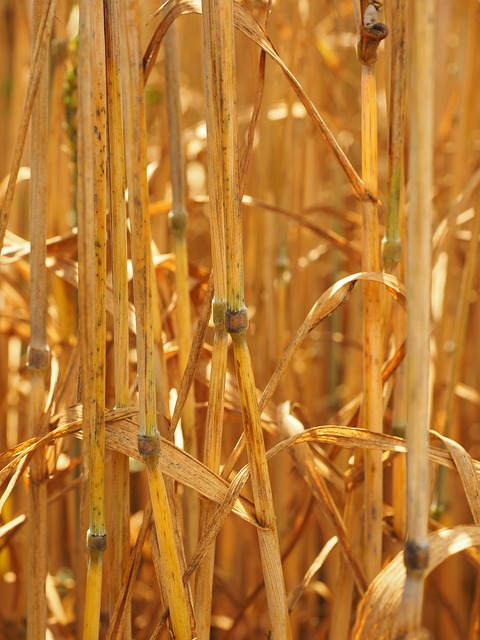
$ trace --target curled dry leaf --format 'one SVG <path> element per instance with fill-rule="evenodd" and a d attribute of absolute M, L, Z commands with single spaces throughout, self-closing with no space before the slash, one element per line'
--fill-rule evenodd
<path fill-rule="evenodd" d="M 217 476 L 200 462 L 162 437 L 162 471 L 179 482 L 194 489 L 209 499 L 220 504 L 224 499 L 230 487 L 229 483 Z M 51 421 L 58 427 L 41 438 L 33 438 L 23 442 L 0 456 L 0 464 L 5 464 L 0 473 L 0 485 L 5 481 L 24 458 L 31 455 L 39 446 L 52 444 L 59 439 L 80 433 L 82 426 L 82 406 L 75 406 L 55 416 Z M 106 412 L 106 447 L 138 460 L 142 460 L 136 445 L 139 427 L 136 423 L 138 409 L 111 409 Z M 247 499 L 242 497 L 233 501 L 233 511 L 251 524 L 257 525 L 252 503 Z"/>
<path fill-rule="evenodd" d="M 321 568 L 328 557 L 337 544 L 338 540 L 336 536 L 334 536 L 328 540 L 306 572 L 301 582 L 294 587 L 288 596 L 288 601 L 289 611 L 292 611 L 296 603 L 297 603 L 301 596 L 307 588 L 314 576 Z"/>
<path fill-rule="evenodd" d="M 432 435 L 439 439 L 447 448 L 455 464 L 466 495 L 475 523 L 480 526 L 480 489 L 478 473 L 475 467 L 475 462 L 463 447 L 458 443 L 453 440 L 434 431 L 431 431 Z"/>
<path fill-rule="evenodd" d="M 386 287 L 387 291 L 404 307 L 406 299 L 404 286 L 393 276 L 385 274 L 361 272 L 349 276 L 338 281 L 323 293 L 310 311 L 302 325 L 298 330 L 283 355 L 263 393 L 260 403 L 261 410 L 266 406 L 272 397 L 279 382 L 293 356 L 301 345 L 308 334 L 323 320 L 329 316 L 347 301 L 357 281 L 367 281 L 376 282 Z"/>
<path fill-rule="evenodd" d="M 406 572 L 402 551 L 382 570 L 370 585 L 359 606 L 355 625 L 352 634 L 352 640 L 359 640 L 375 638 L 375 640 L 387 640 L 395 637 L 394 632 L 406 578 Z M 471 547 L 480 545 L 480 527 L 475 525 L 467 525 L 437 531 L 429 535 L 430 554 L 427 575 L 446 559 Z"/>

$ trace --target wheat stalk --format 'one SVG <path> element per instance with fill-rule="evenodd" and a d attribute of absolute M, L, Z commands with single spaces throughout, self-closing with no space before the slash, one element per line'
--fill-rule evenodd
<path fill-rule="evenodd" d="M 36 100 L 32 111 L 30 221 L 31 250 L 30 257 L 30 299 L 31 319 L 30 342 L 28 349 L 27 364 L 31 379 L 29 427 L 30 436 L 39 435 L 46 431 L 46 422 L 42 419 L 45 408 L 45 377 L 49 366 L 50 356 L 46 332 L 47 308 L 46 238 L 48 166 L 43 162 L 48 152 L 48 69 L 46 65 L 40 70 Z M 28 505 L 29 527 L 28 531 L 29 575 L 27 598 L 27 635 L 33 640 L 45 638 L 47 613 L 46 596 L 46 582 L 48 566 L 47 543 L 47 482 L 48 475 L 44 450 L 42 447 L 32 459 L 30 467 L 30 490 L 28 494 Z M 33 44 L 42 23 L 40 3 L 33 2 Z"/>
<path fill-rule="evenodd" d="M 153 289 L 150 226 L 147 203 L 146 146 L 142 67 L 140 53 L 139 14 L 138 3 L 134 0 L 127 3 L 124 24 L 127 33 L 129 67 L 126 71 L 129 75 L 126 86 L 131 89 L 125 95 L 128 104 L 126 111 L 126 148 L 133 151 L 133 158 L 128 169 L 127 183 L 129 188 L 129 214 L 132 226 L 131 239 L 136 320 L 139 404 L 140 413 L 138 447 L 146 466 L 156 532 L 165 571 L 164 576 L 173 630 L 176 637 L 182 640 L 191 639 L 194 625 L 190 615 L 186 592 L 182 583 L 181 562 L 176 545 L 173 522 L 164 479 L 161 470 L 161 455 L 160 438 L 157 427 L 156 402 L 154 325 L 153 314 Z"/>
<path fill-rule="evenodd" d="M 428 562 L 428 520 L 430 501 L 427 457 L 429 413 L 430 323 L 432 230 L 433 136 L 432 118 L 434 94 L 432 76 L 434 44 L 433 36 L 434 14 L 434 3 L 429 0 L 423 0 L 414 5 L 412 16 L 413 26 L 413 56 L 412 63 L 410 153 L 409 171 L 411 178 L 410 213 L 407 230 L 407 285 L 408 295 L 407 336 L 408 344 L 407 367 L 407 521 L 408 537 L 405 543 L 405 563 L 407 570 L 407 578 L 397 630 L 400 632 L 420 630 L 425 572 Z"/>
<path fill-rule="evenodd" d="M 121 16 L 119 3 L 113 0 L 108 0 L 104 3 L 105 21 L 105 41 L 107 73 L 107 88 L 110 208 L 111 216 L 111 243 L 113 282 L 114 314 L 114 372 L 115 408 L 127 407 L 129 402 L 129 336 L 128 313 L 127 246 L 127 234 L 125 188 L 125 171 L 122 97 L 121 92 Z M 115 452 L 112 456 L 112 538 L 115 542 L 113 553 L 113 563 L 110 580 L 110 597 L 112 610 L 121 591 L 122 579 L 129 560 L 129 535 L 130 497 L 129 464 L 128 457 Z M 131 638 L 130 605 L 128 600 L 125 605 L 124 627 L 123 636 L 124 640 Z"/>

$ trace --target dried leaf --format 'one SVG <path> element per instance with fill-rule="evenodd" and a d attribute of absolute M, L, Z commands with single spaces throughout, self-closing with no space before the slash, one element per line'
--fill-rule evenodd
<path fill-rule="evenodd" d="M 320 131 L 343 170 L 358 198 L 362 200 L 376 200 L 368 190 L 348 159 L 321 116 L 301 85 L 276 51 L 265 30 L 242 5 L 234 1 L 234 14 L 235 26 L 260 47 L 278 64 L 300 100 L 304 106 L 312 121 Z M 201 13 L 201 2 L 197 0 L 167 0 L 153 16 L 160 18 L 160 23 L 151 39 L 144 57 L 144 70 L 145 80 L 148 78 L 156 58 L 162 40 L 171 23 L 181 15 L 191 13 Z"/>
<path fill-rule="evenodd" d="M 352 640 L 372 640 L 386 640 L 394 637 L 394 631 L 406 579 L 406 571 L 402 551 L 379 573 L 368 589 L 359 606 L 356 622 L 352 634 Z M 470 547 L 480 545 L 480 527 L 473 525 L 466 525 L 448 529 L 443 529 L 429 535 L 430 551 L 429 563 L 427 570 L 427 575 L 446 559 Z"/>
<path fill-rule="evenodd" d="M 308 334 L 313 329 L 322 321 L 328 317 L 348 300 L 351 292 L 358 281 L 365 281 L 376 282 L 386 287 L 387 291 L 403 306 L 405 306 L 405 289 L 394 276 L 380 273 L 371 273 L 363 272 L 348 276 L 338 281 L 322 294 L 310 311 L 302 325 L 298 330 L 283 355 L 264 391 L 260 403 L 261 410 L 269 402 L 288 364 Z"/>

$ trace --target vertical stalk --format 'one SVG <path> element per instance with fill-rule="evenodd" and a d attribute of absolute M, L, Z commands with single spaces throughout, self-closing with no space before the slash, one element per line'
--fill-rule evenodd
<path fill-rule="evenodd" d="M 87 576 L 84 623 L 84 638 L 97 638 L 99 634 L 102 582 L 103 555 L 106 545 L 104 470 L 105 452 L 106 278 L 106 157 L 105 50 L 103 20 L 103 8 L 101 0 L 91 3 L 83 2 L 80 7 L 81 15 L 79 57 L 80 72 L 79 77 L 85 81 L 79 93 L 80 132 L 79 141 L 79 261 L 81 286 L 80 291 L 80 314 L 83 363 L 84 421 L 85 436 L 88 459 L 89 529 L 87 535 L 87 545 L 90 553 Z"/>
<path fill-rule="evenodd" d="M 33 106 L 41 76 L 41 69 L 47 66 L 48 50 L 55 12 L 56 0 L 48 0 L 42 5 L 43 9 L 37 30 L 34 50 L 31 63 L 29 81 L 27 89 L 27 94 L 18 132 L 17 139 L 6 191 L 0 209 L 0 251 L 3 246 L 11 207 L 26 139 Z"/>
<path fill-rule="evenodd" d="M 472 251 L 469 252 L 463 274 L 460 297 L 455 291 L 453 305 L 447 292 L 454 289 L 450 285 L 457 281 L 450 266 L 454 261 L 455 246 L 453 242 L 453 234 L 449 233 L 444 248 L 448 261 L 446 270 L 445 295 L 442 318 L 456 318 L 453 327 L 444 320 L 441 327 L 442 339 L 438 344 L 444 344 L 447 338 L 455 348 L 447 353 L 443 347 L 439 352 L 437 368 L 442 374 L 435 376 L 435 387 L 442 389 L 437 402 L 434 394 L 434 405 L 439 407 L 434 418 L 434 422 L 442 433 L 450 437 L 456 437 L 452 431 L 452 413 L 456 384 L 462 359 L 463 345 L 462 333 L 466 328 L 464 324 L 467 320 L 469 301 L 464 298 L 468 266 L 472 257 Z M 474 116 L 472 110 L 475 103 L 474 97 L 475 57 L 474 52 L 476 37 L 475 3 L 470 1 L 461 18 L 467 32 L 464 44 L 464 51 L 459 63 L 462 69 L 463 81 L 460 87 L 459 117 L 456 152 L 454 161 L 455 173 L 453 191 L 455 195 L 461 192 L 465 181 L 465 167 L 469 165 L 469 156 L 471 144 L 470 130 L 472 129 Z M 436 516 L 443 512 L 448 500 L 445 469 L 439 468 L 433 510 Z M 474 228 L 477 223 L 477 210 L 475 210 Z M 456 306 L 459 299 L 461 306 Z"/>
<path fill-rule="evenodd" d="M 376 7 L 371 3 L 361 1 L 362 20 L 360 45 L 362 112 L 362 176 L 367 188 L 376 198 L 377 192 L 377 105 L 375 71 L 376 51 L 379 43 L 387 34 L 386 27 L 377 20 Z M 376 284 L 364 282 L 363 291 L 364 397 L 363 420 L 365 427 L 372 431 L 383 432 L 382 376 L 381 372 L 383 344 L 380 317 L 381 319 L 380 289 Z M 383 478 L 383 469 L 380 451 L 365 451 L 365 524 L 364 547 L 365 569 L 368 580 L 372 580 L 381 568 L 382 544 Z M 378 206 L 376 202 L 364 201 L 362 220 L 363 260 L 363 271 L 376 272 L 380 271 L 380 258 L 378 238 Z"/>
<path fill-rule="evenodd" d="M 210 225 L 212 244 L 212 265 L 214 284 L 213 319 L 215 330 L 211 363 L 211 370 L 203 456 L 204 464 L 219 474 L 223 426 L 225 385 L 227 361 L 228 337 L 225 326 L 226 296 L 226 269 L 224 212 L 225 208 L 223 182 L 217 177 L 222 175 L 222 158 L 219 133 L 220 129 L 220 119 L 217 78 L 220 72 L 218 68 L 222 53 L 221 42 L 215 37 L 214 10 L 209 0 L 202 0 L 202 24 L 204 59 L 204 86 L 206 106 L 209 193 L 211 210 Z M 200 640 L 207 640 L 210 636 L 215 547 L 212 543 L 198 569 L 195 584 L 195 601 L 198 636 Z M 216 507 L 210 501 L 200 500 L 200 511 L 199 534 L 204 534 Z"/>
<path fill-rule="evenodd" d="M 390 67 L 389 134 L 388 156 L 387 207 L 386 233 L 382 243 L 382 253 L 384 268 L 388 273 L 396 274 L 404 282 L 405 259 L 402 253 L 402 240 L 405 236 L 404 193 L 404 150 L 406 75 L 406 0 L 395 0 L 391 8 Z M 406 518 L 405 503 L 406 461 L 402 455 L 393 461 L 393 498 L 394 510 L 393 521 L 396 534 L 399 539 L 404 539 L 406 532 Z M 403 362 L 396 371 L 393 405 L 393 434 L 405 438 L 406 420 L 406 380 Z M 394 340 L 397 347 L 404 338 L 406 328 L 406 320 L 403 311 L 394 306 L 392 310 Z"/>
<path fill-rule="evenodd" d="M 165 68 L 170 160 L 172 189 L 172 210 L 169 217 L 173 235 L 176 271 L 175 277 L 177 296 L 177 307 L 180 375 L 183 375 L 186 369 L 191 343 L 191 317 L 189 287 L 187 237 L 188 217 L 186 202 L 185 164 L 182 141 L 182 127 L 181 120 L 182 112 L 180 100 L 180 75 L 177 44 L 176 26 L 173 22 L 165 36 Z M 199 506 L 197 493 L 185 487 L 185 518 L 187 557 L 191 556 L 195 548 L 198 537 Z M 182 414 L 182 429 L 186 451 L 196 457 L 197 453 L 197 445 L 195 427 L 195 400 L 193 385 L 186 400 Z"/>
<path fill-rule="evenodd" d="M 153 289 L 150 224 L 148 214 L 148 195 L 146 169 L 146 144 L 144 90 L 139 25 L 139 10 L 137 0 L 128 0 L 122 10 L 126 11 L 123 21 L 128 49 L 128 67 L 125 71 L 129 74 L 126 116 L 125 137 L 126 148 L 132 155 L 127 181 L 129 189 L 129 212 L 132 224 L 131 245 L 133 265 L 134 296 L 137 322 L 137 356 L 140 424 L 138 443 L 139 452 L 146 465 L 156 531 L 165 572 L 166 587 L 173 630 L 177 640 L 192 640 L 194 623 L 190 618 L 186 591 L 183 585 L 180 559 L 176 547 L 173 523 L 164 480 L 160 468 L 161 458 L 160 437 L 157 429 L 156 408 L 155 364 L 152 299 Z"/>
<path fill-rule="evenodd" d="M 402 234 L 403 218 L 401 214 L 401 196 L 403 192 L 404 133 L 405 127 L 406 54 L 405 42 L 406 34 L 406 9 L 405 0 L 394 0 L 390 13 L 392 20 L 390 36 L 391 61 L 390 70 L 389 132 L 388 159 L 388 195 L 386 229 L 386 233 L 382 243 L 382 255 L 385 266 L 389 272 L 393 272 L 401 259 L 402 251 Z"/>
<path fill-rule="evenodd" d="M 445 408 L 445 435 L 452 437 L 453 423 L 453 412 L 455 400 L 455 390 L 461 378 L 461 369 L 464 352 L 471 297 L 471 293 L 474 288 L 474 281 L 478 259 L 478 238 L 480 231 L 480 214 L 475 206 L 471 238 L 464 266 L 458 299 L 459 303 L 457 308 L 453 336 L 455 347 L 452 365 L 448 377 Z"/>
<path fill-rule="evenodd" d="M 45 404 L 45 377 L 49 363 L 49 352 L 46 333 L 47 299 L 46 246 L 47 198 L 48 166 L 46 160 L 48 153 L 48 65 L 44 64 L 40 71 L 36 100 L 32 113 L 30 204 L 30 232 L 31 242 L 30 265 L 30 308 L 31 324 L 27 363 L 31 382 L 30 397 L 29 436 L 38 435 Z M 28 496 L 28 557 L 27 606 L 27 636 L 29 640 L 44 640 L 46 631 L 47 606 L 46 602 L 47 552 L 47 471 L 44 447 L 37 450 L 30 463 L 30 482 Z M 41 2 L 32 0 L 32 40 L 34 44 L 41 22 Z M 43 420 L 43 429 L 47 426 Z"/>
<path fill-rule="evenodd" d="M 213 304 L 213 319 L 215 326 L 209 392 L 209 399 L 206 423 L 203 462 L 206 466 L 219 474 L 223 425 L 224 397 L 224 390 L 227 362 L 228 336 L 225 327 L 225 303 L 215 300 Z M 212 544 L 197 572 L 197 577 L 195 583 L 195 603 L 196 609 L 198 638 L 207 640 L 210 636 L 211 613 L 215 551 L 215 545 Z M 200 500 L 200 533 L 204 533 L 216 509 L 216 505 L 209 500 Z"/>
<path fill-rule="evenodd" d="M 404 552 L 407 577 L 399 621 L 399 631 L 416 631 L 420 629 L 425 571 L 428 561 L 429 480 L 428 475 L 429 361 L 431 279 L 431 243 L 433 164 L 433 96 L 434 0 L 420 0 L 413 4 L 412 24 L 413 28 L 412 77 L 410 95 L 411 122 L 409 167 L 411 200 L 407 231 L 407 291 L 408 295 L 407 338 L 408 345 L 407 366 L 407 520 L 408 535 Z"/>
<path fill-rule="evenodd" d="M 104 0 L 107 80 L 109 173 L 112 249 L 114 314 L 114 332 L 115 406 L 119 408 L 128 406 L 129 396 L 129 348 L 127 255 L 127 231 L 126 218 L 124 142 L 121 93 L 120 17 L 119 0 Z M 113 552 L 113 564 L 110 576 L 110 608 L 112 612 L 120 592 L 124 571 L 128 565 L 129 555 L 129 527 L 130 505 L 129 466 L 128 456 L 112 451 L 112 536 L 115 541 Z M 128 601 L 124 620 L 123 639 L 128 640 L 131 636 L 130 605 Z"/>
<path fill-rule="evenodd" d="M 210 5 L 207 20 L 211 20 L 212 32 L 218 44 L 218 92 L 222 162 L 223 201 L 225 208 L 227 295 L 227 308 L 225 316 L 225 325 L 233 340 L 235 362 L 246 441 L 247 454 L 251 468 L 253 493 L 257 518 L 263 528 L 258 531 L 261 558 L 270 619 L 272 639 L 291 638 L 290 624 L 277 536 L 271 489 L 255 386 L 247 339 L 248 320 L 244 300 L 244 262 L 242 240 L 242 225 L 238 187 L 238 157 L 235 74 L 235 49 L 233 15 L 233 3 L 229 0 L 222 0 L 213 11 Z"/>

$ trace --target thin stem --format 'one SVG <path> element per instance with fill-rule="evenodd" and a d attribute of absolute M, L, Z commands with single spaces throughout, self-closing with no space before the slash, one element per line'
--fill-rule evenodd
<path fill-rule="evenodd" d="M 105 498 L 105 405 L 106 329 L 106 156 L 105 49 L 103 21 L 103 5 L 101 0 L 96 0 L 88 8 L 86 2 L 81 8 L 83 15 L 81 22 L 80 49 L 86 48 L 81 54 L 86 81 L 82 94 L 82 110 L 85 128 L 82 132 L 84 151 L 82 161 L 93 166 L 93 184 L 84 184 L 85 200 L 81 200 L 84 208 L 80 214 L 85 220 L 82 238 L 85 282 L 82 290 L 81 315 L 84 325 L 85 352 L 89 352 L 84 361 L 85 402 L 89 404 L 87 419 L 88 480 L 90 521 L 87 537 L 87 544 L 90 554 L 87 577 L 84 624 L 84 638 L 95 638 L 99 635 L 103 554 L 106 547 Z"/>
<path fill-rule="evenodd" d="M 429 354 L 431 282 L 431 242 L 433 175 L 433 100 L 434 0 L 422 0 L 414 3 L 412 16 L 413 32 L 412 77 L 410 98 L 411 114 L 409 172 L 410 176 L 410 212 L 407 231 L 407 290 L 408 294 L 407 339 L 408 344 L 407 365 L 407 518 L 408 538 L 405 544 L 405 563 L 407 570 L 407 578 L 398 629 L 403 632 L 420 630 L 424 579 L 428 561 L 428 521 L 430 500 L 428 468 L 429 382 L 430 358 Z"/>
<path fill-rule="evenodd" d="M 111 216 L 114 316 L 115 408 L 127 407 L 129 399 L 129 341 L 128 308 L 127 251 L 127 234 L 126 215 L 124 142 L 121 95 L 120 9 L 118 0 L 104 0 L 107 79 L 109 169 L 110 203 Z M 121 590 L 123 575 L 128 564 L 130 535 L 129 528 L 130 505 L 129 466 L 128 456 L 112 451 L 112 537 L 115 541 L 113 552 L 113 564 L 110 577 L 110 604 L 112 612 Z M 124 640 L 131 638 L 130 605 L 129 600 L 125 605 L 123 636 Z"/>
<path fill-rule="evenodd" d="M 176 271 L 175 277 L 177 296 L 177 310 L 180 374 L 183 376 L 187 366 L 191 342 L 191 312 L 190 305 L 187 238 L 188 216 L 186 204 L 185 163 L 182 140 L 182 112 L 180 100 L 180 75 L 177 44 L 176 26 L 174 22 L 165 36 L 165 68 L 168 122 L 172 191 L 172 210 L 169 217 L 173 235 Z M 196 493 L 185 489 L 184 498 L 187 557 L 191 557 L 197 541 L 199 513 L 198 497 Z M 186 400 L 182 413 L 182 428 L 185 450 L 196 457 L 197 451 L 195 404 L 195 395 L 193 385 Z"/>
<path fill-rule="evenodd" d="M 45 403 L 45 377 L 49 363 L 49 352 L 46 333 L 47 301 L 46 245 L 47 192 L 48 168 L 45 162 L 48 152 L 48 68 L 46 64 L 40 71 L 36 100 L 32 113 L 30 205 L 30 229 L 31 241 L 30 264 L 30 294 L 31 326 L 27 365 L 29 370 L 31 383 L 30 398 L 29 433 L 31 437 L 39 435 L 47 429 L 47 422 L 41 420 Z M 27 591 L 27 637 L 31 640 L 44 640 L 46 632 L 47 607 L 45 582 L 47 575 L 47 472 L 44 448 L 42 447 L 33 456 L 30 466 L 30 483 L 28 495 L 28 572 L 29 576 Z M 34 0 L 32 6 L 34 42 L 41 24 L 41 3 Z"/>
<path fill-rule="evenodd" d="M 136 329 L 139 402 L 139 434 L 138 445 L 140 454 L 146 463 L 147 473 L 156 531 L 165 572 L 165 581 L 173 630 L 177 640 L 192 640 L 194 623 L 190 616 L 186 590 L 182 583 L 181 561 L 177 550 L 172 517 L 163 476 L 160 469 L 161 459 L 160 437 L 157 428 L 156 402 L 154 328 L 153 323 L 153 288 L 150 223 L 148 215 L 148 196 L 146 166 L 146 144 L 144 92 L 139 28 L 140 20 L 137 0 L 129 0 L 123 9 L 122 24 L 128 48 L 128 65 L 125 81 L 127 106 L 126 111 L 126 149 L 133 155 L 128 165 L 129 213 L 132 225 L 131 244 L 133 267 L 134 295 L 137 325 Z"/>
<path fill-rule="evenodd" d="M 387 190 L 388 194 L 387 208 L 386 232 L 382 242 L 382 256 L 385 271 L 397 275 L 402 282 L 405 278 L 405 255 L 402 250 L 405 237 L 404 184 L 404 148 L 406 85 L 406 20 L 407 14 L 405 0 L 395 0 L 390 10 L 391 21 L 390 42 L 390 81 L 388 165 Z M 406 480 L 406 462 L 404 457 L 397 457 L 393 462 L 393 502 L 394 506 L 393 525 L 398 539 L 404 539 L 406 532 L 405 486 Z M 406 376 L 403 362 L 395 373 L 395 385 L 393 395 L 393 409 L 392 428 L 394 435 L 405 438 L 406 420 Z M 395 345 L 402 344 L 406 331 L 406 319 L 404 313 L 395 306 L 392 310 L 393 336 Z"/>
<path fill-rule="evenodd" d="M 381 326 L 378 320 L 381 316 L 380 289 L 375 283 L 365 282 L 363 290 L 364 401 L 363 412 L 363 425 L 372 431 L 383 432 L 382 376 L 381 372 L 383 344 Z M 362 63 L 361 76 L 362 108 L 362 172 L 365 183 L 370 192 L 376 197 L 377 191 L 377 102 L 375 72 L 376 49 L 374 55 L 363 43 L 368 43 L 371 36 L 371 30 L 365 17 L 362 30 L 360 59 Z M 365 498 L 364 547 L 365 569 L 368 580 L 372 580 L 381 568 L 382 546 L 383 482 L 383 469 L 380 451 L 365 451 Z M 378 272 L 380 268 L 378 221 L 378 203 L 363 201 L 362 206 L 363 271 Z M 364 10 L 362 5 L 363 17 L 371 4 Z"/>
<path fill-rule="evenodd" d="M 213 319 L 215 326 L 207 415 L 206 419 L 203 458 L 205 464 L 215 472 L 219 472 L 223 428 L 225 383 L 227 362 L 228 336 L 225 326 L 226 296 L 226 273 L 224 203 L 223 181 L 217 177 L 222 175 L 223 165 L 220 140 L 220 114 L 219 87 L 217 81 L 222 52 L 221 43 L 216 36 L 214 21 L 214 9 L 209 0 L 202 0 L 202 26 L 204 57 L 204 86 L 206 107 L 208 175 L 211 213 L 210 218 L 210 229 L 212 241 L 212 269 L 214 285 Z M 213 542 L 206 552 L 205 557 L 198 570 L 195 585 L 195 601 L 198 636 L 202 640 L 210 637 L 211 616 L 215 554 L 215 546 Z M 216 508 L 210 501 L 200 500 L 199 535 L 205 535 Z"/>
<path fill-rule="evenodd" d="M 401 195 L 403 188 L 404 136 L 405 124 L 406 68 L 406 9 L 405 0 L 395 0 L 390 13 L 392 17 L 391 40 L 391 51 L 389 121 L 388 170 L 388 198 L 386 232 L 382 244 L 382 254 L 385 265 L 392 272 L 395 265 L 400 261 L 402 249 L 402 238 L 401 227 L 404 221 L 401 215 Z"/>
<path fill-rule="evenodd" d="M 261 558 L 270 618 L 272 639 L 291 638 L 290 624 L 275 521 L 271 489 L 252 367 L 246 339 L 248 322 L 244 299 L 244 263 L 242 239 L 242 225 L 238 187 L 238 154 L 237 133 L 233 4 L 230 0 L 222 0 L 213 12 L 211 7 L 206 19 L 211 20 L 212 30 L 221 53 L 217 70 L 219 114 L 219 131 L 222 155 L 222 169 L 221 178 L 225 216 L 227 291 L 227 306 L 225 325 L 233 340 L 235 365 L 239 390 L 248 457 L 251 468 L 254 499 L 257 517 L 263 528 L 258 532 Z"/>

